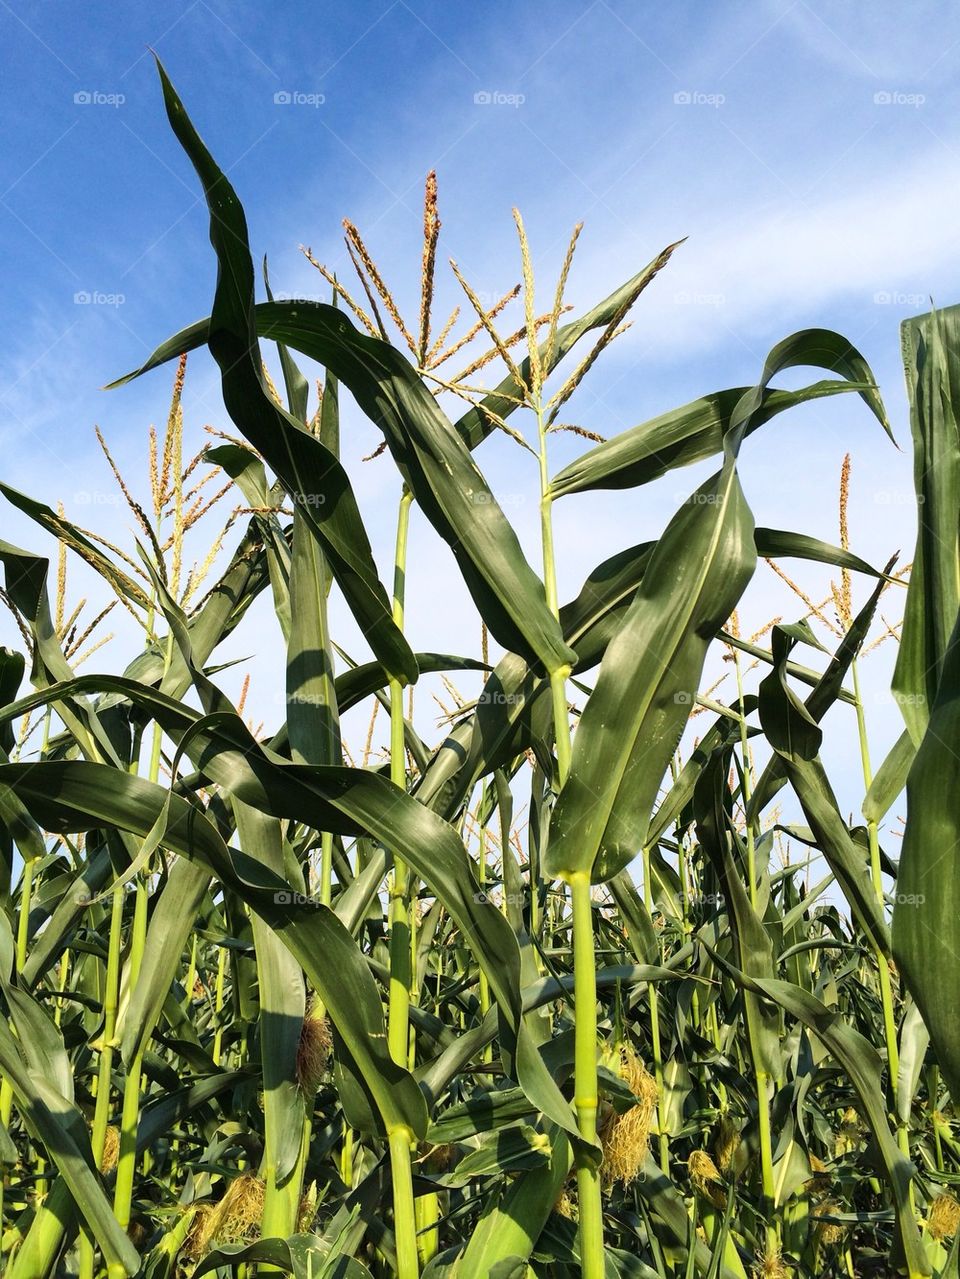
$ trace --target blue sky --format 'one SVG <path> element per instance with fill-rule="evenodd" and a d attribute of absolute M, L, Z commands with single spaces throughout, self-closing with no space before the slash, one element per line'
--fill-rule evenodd
<path fill-rule="evenodd" d="M 208 311 L 216 272 L 196 183 L 167 126 L 148 48 L 157 49 L 201 132 L 245 201 L 255 253 L 268 252 L 276 290 L 321 297 L 321 282 L 299 252 L 300 243 L 346 275 L 339 220 L 346 214 L 360 226 L 408 313 L 416 313 L 423 174 L 435 166 L 441 187 L 442 257 L 453 256 L 483 297 L 499 294 L 519 278 L 511 206 L 523 209 L 546 299 L 574 222 L 586 221 L 567 296 L 588 307 L 673 240 L 690 237 L 639 304 L 635 322 L 575 402 L 574 420 L 607 436 L 705 391 L 755 380 L 768 347 L 795 329 L 819 324 L 846 332 L 873 364 L 900 442 L 909 443 L 897 329 L 903 316 L 958 299 L 960 256 L 954 197 L 960 172 L 960 10 L 942 0 L 891 3 L 764 0 L 720 5 L 607 2 L 449 4 L 425 0 L 281 5 L 174 0 L 161 6 L 0 2 L 6 147 L 0 160 L 0 247 L 7 262 L 0 403 L 4 480 L 82 517 L 123 536 L 126 514 L 106 500 L 110 480 L 91 433 L 99 422 L 126 471 L 142 476 L 146 424 L 164 417 L 170 379 L 163 373 L 108 395 L 99 386 L 137 364 L 160 339 Z M 743 481 L 759 522 L 836 538 L 837 477 L 844 452 L 853 452 L 853 548 L 877 562 L 912 547 L 909 454 L 896 452 L 860 403 L 848 396 L 782 418 L 748 443 Z M 655 535 L 703 472 L 673 475 L 640 495 L 575 499 L 557 514 L 562 594 L 570 596 L 593 565 L 622 546 Z M 415 522 L 410 615 L 415 643 L 475 649 L 476 627 L 444 546 Z M 348 411 L 343 450 L 387 575 L 397 490 L 388 459 L 361 464 L 378 440 L 371 427 Z M 536 561 L 534 477 L 510 442 L 498 438 L 478 455 Z M 184 401 L 188 426 L 199 443 L 204 422 L 227 428 L 213 368 L 200 356 L 192 363 Z M 766 569 L 760 569 L 745 610 L 748 625 L 800 610 Z M 870 714 L 882 745 L 899 730 L 884 693 L 892 644 L 872 659 Z M 39 549 L 44 537 L 18 516 L 3 522 L 7 538 Z M 800 566 L 794 574 L 820 599 L 829 575 Z M 570 435 L 557 441 L 557 466 L 584 446 Z M 445 276 L 440 299 L 457 296 Z"/>

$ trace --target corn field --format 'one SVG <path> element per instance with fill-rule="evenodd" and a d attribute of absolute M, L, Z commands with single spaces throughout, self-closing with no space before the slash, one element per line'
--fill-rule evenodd
<path fill-rule="evenodd" d="M 345 282 L 307 251 L 332 302 L 274 300 L 265 269 L 259 286 L 242 207 L 160 67 L 165 111 L 206 198 L 218 275 L 210 316 L 170 337 L 126 382 L 167 364 L 176 372 L 166 428 L 150 434 L 148 474 L 128 482 L 100 441 L 138 532 L 125 548 L 68 520 L 63 509 L 0 485 L 4 498 L 60 544 L 55 562 L 2 541 L 4 601 L 21 639 L 0 652 L 0 1144 L 3 1272 L 12 1279 L 291 1274 L 298 1279 L 745 1279 L 756 1276 L 959 1276 L 960 882 L 954 879 L 960 824 L 960 309 L 928 312 L 903 326 L 919 531 L 911 562 L 870 565 L 850 548 L 846 516 L 851 464 L 843 466 L 838 543 L 755 524 L 737 465 L 754 432 L 799 404 L 841 394 L 890 449 L 888 418 L 869 365 L 840 333 L 809 328 L 775 344 L 752 385 L 718 390 L 604 441 L 568 407 L 677 247 L 671 244 L 608 298 L 572 316 L 565 292 L 580 228 L 575 228 L 557 281 L 538 281 L 519 212 L 517 286 L 493 305 L 451 264 L 464 297 L 449 318 L 433 314 L 440 224 L 434 175 L 426 181 L 420 315 L 404 318 L 358 227 L 344 223 L 357 282 Z M 597 566 L 570 601 L 559 599 L 552 508 L 590 491 L 633 490 L 709 458 L 718 468 L 683 501 L 657 540 L 629 547 Z M 412 513 L 446 542 L 478 613 L 474 652 L 413 652 L 404 616 Z M 341 391 L 372 421 L 402 482 L 392 583 L 383 584 L 340 449 Z M 796 587 L 797 615 L 745 636 L 737 612 L 761 560 L 793 582 L 784 560 L 826 565 L 836 580 L 824 602 Z M 533 566 L 473 457 L 484 442 L 513 452 L 539 510 L 542 559 Z M 879 643 L 898 645 L 893 687 L 905 730 L 885 759 L 872 759 L 859 667 Z M 230 426 L 192 454 L 180 401 L 192 351 L 213 355 Z M 260 725 L 254 688 L 231 701 L 232 668 L 216 650 L 235 634 L 285 669 L 284 714 Z M 862 810 L 843 814 L 820 756 L 827 712 L 862 776 Z M 420 674 L 446 690 L 437 741 L 423 741 L 410 708 Z M 111 674 L 105 628 L 121 616 L 143 636 L 139 657 Z M 370 652 L 352 657 L 330 631 L 331 594 L 348 606 Z M 75 556 L 99 576 L 102 598 L 72 602 L 67 568 Z M 580 455 L 557 472 L 549 448 L 560 431 L 582 442 Z M 366 744 L 343 737 L 340 718 L 356 708 L 369 724 Z M 800 390 L 775 385 L 792 369 L 813 371 Z M 297 360 L 323 367 L 315 390 Z"/>

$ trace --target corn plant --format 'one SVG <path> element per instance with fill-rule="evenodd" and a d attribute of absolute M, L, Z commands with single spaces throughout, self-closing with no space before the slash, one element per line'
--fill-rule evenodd
<path fill-rule="evenodd" d="M 576 395 L 676 245 L 576 319 L 565 301 L 579 226 L 541 311 L 524 221 L 516 212 L 520 284 L 489 307 L 454 263 L 468 321 L 433 318 L 440 226 L 434 175 L 426 183 L 419 317 L 408 324 L 358 227 L 344 224 L 361 294 L 306 251 L 332 290 L 332 303 L 274 300 L 265 268 L 261 303 L 243 209 L 160 67 L 166 114 L 205 194 L 219 273 L 210 316 L 166 340 L 132 377 L 178 362 L 166 432 L 151 435 L 147 502 L 114 470 L 139 532 L 126 550 L 5 485 L 3 496 L 58 540 L 58 563 L 0 542 L 7 603 L 23 646 L 0 654 L 0 1000 L 2 1248 L 10 1277 L 220 1274 L 424 1278 L 957 1275 L 960 1157 L 951 1100 L 960 1078 L 953 885 L 958 496 L 956 313 L 933 314 L 907 326 L 920 528 L 902 624 L 878 626 L 878 602 L 903 588 L 907 570 L 872 566 L 849 549 L 850 458 L 841 477 L 839 544 L 755 525 L 737 463 L 753 432 L 803 402 L 847 394 L 891 433 L 874 377 L 858 350 L 832 330 L 808 329 L 774 345 L 753 384 L 716 391 L 606 440 L 571 418 Z M 560 604 L 553 506 L 586 491 L 639 489 L 667 473 L 713 457 L 717 464 L 657 537 L 598 564 L 573 600 Z M 425 519 L 448 547 L 479 614 L 480 653 L 414 652 L 404 631 L 412 517 Z M 345 389 L 378 431 L 401 480 L 393 584 L 382 584 L 341 449 L 340 396 Z M 230 699 L 231 672 L 215 655 L 261 595 L 272 602 L 277 635 L 248 642 L 283 646 L 287 710 L 279 723 L 254 724 L 255 684 Z M 81 673 L 107 609 L 85 627 L 68 601 L 67 555 L 80 556 L 143 629 L 143 650 L 119 673 Z M 540 563 L 533 567 L 473 456 L 487 440 L 525 456 L 540 515 Z M 859 669 L 873 645 L 900 642 L 895 685 L 907 726 L 874 774 Z M 182 390 L 191 352 L 206 347 L 218 366 L 231 428 L 185 461 Z M 803 613 L 742 636 L 740 606 L 762 560 L 796 588 Z M 860 754 L 863 824 L 843 816 L 820 755 L 826 714 Z M 427 744 L 411 698 L 419 679 L 445 681 L 444 732 Z M 338 592 L 371 649 L 354 660 L 332 636 L 330 598 Z M 779 563 L 792 557 L 840 574 L 820 604 Z M 909 797 L 901 868 L 880 841 L 905 783 Z M 197 527 L 218 502 L 231 514 L 189 570 Z M 550 448 L 561 431 L 591 446 L 556 472 Z M 357 706 L 371 712 L 362 756 L 340 723 Z M 818 370 L 821 380 L 787 391 L 775 379 L 796 366 Z M 315 400 L 298 358 L 323 367 Z M 491 392 L 476 379 L 489 366 L 502 378 Z"/>

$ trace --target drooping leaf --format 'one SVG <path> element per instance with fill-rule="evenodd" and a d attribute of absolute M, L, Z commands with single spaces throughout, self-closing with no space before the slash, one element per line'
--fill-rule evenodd
<path fill-rule="evenodd" d="M 775 641 L 772 645 L 772 654 L 783 696 L 774 700 L 773 712 L 776 716 L 776 706 L 785 707 L 789 701 L 798 722 L 804 718 L 818 725 L 843 690 L 843 683 L 868 634 L 883 587 L 880 583 L 857 615 L 832 656 L 829 664 L 813 690 L 804 701 L 802 712 L 797 712 L 791 701 L 794 696 L 787 681 L 789 644 L 781 651 L 787 632 L 783 627 L 774 628 Z M 748 809 L 748 820 L 754 820 L 772 800 L 786 781 L 786 770 L 781 755 L 775 754 L 768 762 L 753 788 Z M 820 748 L 817 740 L 814 750 Z"/>
<path fill-rule="evenodd" d="M 14 764 L 0 765 L 0 785 L 10 785 L 47 830 L 78 831 L 109 825 L 145 838 L 166 808 L 168 815 L 162 841 L 165 846 L 202 864 L 265 919 L 298 958 L 360 1068 L 386 1126 L 402 1126 L 421 1134 L 426 1128 L 426 1111 L 421 1093 L 407 1072 L 394 1064 L 387 1050 L 382 1008 L 376 986 L 361 953 L 345 928 L 327 908 L 298 901 L 298 890 L 253 860 L 230 853 L 211 822 L 197 808 L 160 786 L 114 768 L 77 760 L 28 765 Z"/>
<path fill-rule="evenodd" d="M 347 506 L 346 478 L 334 494 L 331 479 L 342 469 L 320 442 L 302 431 L 296 436 L 262 385 L 258 363 L 240 357 L 256 348 L 256 330 L 323 363 L 350 390 L 368 416 L 381 430 L 405 479 L 428 518 L 453 551 L 465 581 L 490 631 L 505 647 L 544 664 L 548 671 L 573 663 L 574 655 L 564 644 L 541 583 L 524 558 L 520 544 L 463 441 L 410 364 L 389 344 L 360 334 L 338 309 L 321 303 L 268 303 L 253 314 L 252 275 L 242 210 L 233 191 L 202 145 L 161 68 L 170 120 L 207 186 L 229 214 L 230 239 L 219 232 L 223 211 L 212 216 L 211 235 L 234 272 L 243 268 L 243 291 L 228 300 L 225 293 L 211 318 L 206 340 L 224 369 L 224 396 L 231 414 L 311 517 L 311 528 Z M 300 484 L 289 464 L 314 457 L 314 472 L 328 478 L 329 490 L 321 495 Z M 172 346 L 168 341 L 135 374 L 162 363 Z M 335 574 L 340 578 L 330 542 L 317 528 Z M 308 505 L 322 500 L 322 508 L 314 517 Z M 358 613 L 358 619 L 367 631 L 370 619 Z M 273 437 L 283 441 L 284 457 Z M 244 247 L 242 254 L 234 245 L 238 238 Z"/>
<path fill-rule="evenodd" d="M 747 435 L 784 410 L 815 399 L 851 391 L 859 393 L 889 435 L 888 423 L 871 370 L 859 352 L 843 337 L 829 330 L 809 329 L 793 335 L 774 347 L 768 356 L 760 384 L 755 388 L 731 388 L 692 402 L 623 433 L 587 452 L 561 471 L 551 482 L 551 492 L 557 497 L 598 488 L 634 488 L 679 467 L 722 452 L 724 438 L 746 396 L 754 394 Z M 799 365 L 818 367 L 840 374 L 844 380 L 823 381 L 796 391 L 767 389 L 768 380 L 781 371 Z"/>
<path fill-rule="evenodd" d="M 776 648 L 776 667 L 761 683 L 759 691 L 760 720 L 766 737 L 777 753 L 815 839 L 838 883 L 858 925 L 874 947 L 884 954 L 889 954 L 890 944 L 888 929 L 872 883 L 866 851 L 858 845 L 844 822 L 818 753 L 822 734 L 815 719 L 788 685 L 784 666 L 794 641 L 781 632 Z"/>
<path fill-rule="evenodd" d="M 274 401 L 265 386 L 254 318 L 254 272 L 243 209 L 232 187 L 197 134 L 175 90 L 158 62 L 166 109 L 172 127 L 202 182 L 210 214 L 210 237 L 218 259 L 219 270 L 214 305 L 205 340 L 220 368 L 224 401 L 234 422 L 272 467 L 294 501 L 299 504 L 314 536 L 320 541 L 331 568 L 374 652 L 401 682 L 414 682 L 418 674 L 412 652 L 392 619 L 388 597 L 377 575 L 368 539 L 346 473 L 333 453 Z"/>

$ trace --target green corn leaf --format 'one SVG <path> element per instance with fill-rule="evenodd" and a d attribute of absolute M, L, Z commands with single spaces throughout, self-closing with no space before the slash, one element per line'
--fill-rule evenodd
<path fill-rule="evenodd" d="M 548 1165 L 551 1157 L 551 1145 L 548 1137 L 527 1124 L 519 1124 L 489 1132 L 468 1143 L 468 1149 L 450 1173 L 440 1175 L 437 1179 L 439 1184 L 453 1187 L 467 1185 L 472 1178 L 498 1177 Z"/>
<path fill-rule="evenodd" d="M 121 570 L 72 523 L 56 513 L 51 508 L 0 482 L 0 492 L 13 506 L 32 519 L 47 532 L 63 542 L 105 579 L 118 596 L 145 609 L 150 606 L 146 593 L 140 585 Z"/>
<path fill-rule="evenodd" d="M 661 950 L 659 941 L 649 914 L 635 886 L 628 870 L 623 869 L 609 881 L 609 887 L 620 911 L 631 947 L 635 956 L 640 963 L 652 964 L 660 958 Z"/>
<path fill-rule="evenodd" d="M 448 1108 L 431 1123 L 427 1133 L 427 1141 L 436 1144 L 455 1143 L 482 1132 L 504 1127 L 530 1116 L 533 1112 L 532 1102 L 519 1087 L 480 1091 L 467 1100 Z"/>
<path fill-rule="evenodd" d="M 307 822 L 317 829 L 369 834 L 398 852 L 444 903 L 489 978 L 492 991 L 516 1038 L 517 1070 L 543 1113 L 574 1130 L 572 1112 L 549 1075 L 524 1025 L 519 990 L 520 952 L 510 924 L 481 892 L 462 844 L 449 824 L 380 775 L 357 769 L 296 766 L 268 756 L 236 715 L 213 707 L 227 705 L 210 683 L 194 671 L 194 680 L 210 709 L 204 718 L 159 694 L 118 679 L 90 676 L 72 682 L 77 689 L 98 686 L 124 690 L 132 702 L 149 708 L 167 732 L 203 770 L 236 797 L 269 814 Z M 12 786 L 31 811 L 37 792 L 20 784 Z M 26 705 L 23 700 L 4 714 L 15 714 Z"/>
<path fill-rule="evenodd" d="M 143 1052 L 161 1013 L 166 997 L 179 969 L 184 947 L 193 928 L 210 881 L 208 868 L 179 859 L 171 870 L 151 916 L 137 982 L 125 1001 L 122 996 L 117 1026 L 123 1060 L 128 1064 Z"/>
<path fill-rule="evenodd" d="M 622 433 L 591 450 L 563 469 L 550 483 L 554 497 L 601 488 L 633 488 L 656 479 L 671 470 L 721 453 L 725 436 L 744 397 L 754 394 L 748 435 L 782 411 L 812 400 L 852 391 L 860 394 L 889 435 L 889 425 L 871 372 L 864 358 L 840 335 L 827 330 L 804 330 L 781 342 L 769 354 L 759 388 L 731 388 L 694 401 Z M 797 391 L 769 390 L 766 383 L 780 371 L 799 365 L 821 367 L 841 374 L 845 380 L 822 381 Z"/>
<path fill-rule="evenodd" d="M 80 831 L 110 825 L 146 838 L 166 808 L 168 818 L 162 841 L 165 846 L 204 865 L 269 923 L 297 958 L 311 980 L 360 1069 L 386 1126 L 403 1126 L 421 1135 L 426 1127 L 426 1111 L 421 1094 L 408 1073 L 395 1065 L 387 1052 L 382 1008 L 375 983 L 356 945 L 335 915 L 324 907 L 299 902 L 297 890 L 252 859 L 230 854 L 211 822 L 196 808 L 157 785 L 115 769 L 78 760 L 28 765 L 0 764 L 0 785 L 10 785 L 47 830 Z"/>
<path fill-rule="evenodd" d="M 711 863 L 718 880 L 734 943 L 737 967 L 758 980 L 775 977 L 773 949 L 770 937 L 744 885 L 744 866 L 735 859 L 731 841 L 737 838 L 732 816 L 732 800 L 727 783 L 733 746 L 729 744 L 716 750 L 697 780 L 694 796 L 697 831 L 700 843 Z M 747 1029 L 754 1061 L 772 1078 L 778 1078 L 782 1072 L 779 1044 L 780 1017 L 762 1002 L 747 995 L 745 1006 Z"/>
<path fill-rule="evenodd" d="M 638 1194 L 649 1207 L 669 1245 L 678 1250 L 688 1263 L 686 1274 L 710 1274 L 714 1267 L 714 1260 L 710 1248 L 692 1232 L 690 1219 L 684 1199 L 674 1183 L 663 1173 L 652 1157 L 648 1155 L 639 1178 L 635 1184 Z M 738 1272 L 722 1263 L 718 1272 L 718 1279 L 739 1279 Z"/>
<path fill-rule="evenodd" d="M 803 704 L 802 715 L 818 725 L 843 691 L 843 683 L 868 634 L 883 587 L 882 581 L 873 592 L 854 620 L 835 651 L 824 673 Z M 787 779 L 785 764 L 779 755 L 774 754 L 755 783 L 748 807 L 747 820 L 752 822 L 773 799 Z M 774 628 L 773 656 L 783 698 L 792 699 L 793 695 L 786 681 L 788 645 L 785 651 L 780 651 L 781 637 L 787 634 L 785 627 Z M 783 704 L 780 698 L 774 705 Z"/>
<path fill-rule="evenodd" d="M 361 408 L 382 431 L 402 475 L 424 513 L 451 548 L 471 594 L 491 632 L 503 646 L 553 670 L 574 660 L 546 603 L 543 586 L 524 558 L 519 542 L 468 449 L 412 366 L 389 344 L 360 333 L 337 308 L 319 303 L 275 303 L 272 310 L 257 310 L 260 331 L 321 362 L 354 396 Z"/>
<path fill-rule="evenodd" d="M 137 1152 L 142 1153 L 194 1112 L 225 1092 L 249 1080 L 248 1073 L 241 1070 L 223 1072 L 211 1075 L 176 1091 L 167 1093 L 147 1102 L 142 1111 L 137 1131 Z"/>
<path fill-rule="evenodd" d="M 774 979 L 756 979 L 735 970 L 714 953 L 714 959 L 743 986 L 777 1003 L 816 1035 L 841 1065 L 857 1094 L 858 1108 L 866 1119 L 880 1155 L 894 1199 L 900 1244 L 910 1275 L 925 1276 L 932 1272 L 917 1227 L 909 1195 L 909 1186 L 915 1170 L 900 1151 L 892 1134 L 883 1099 L 880 1059 L 875 1047 L 837 1013 L 812 994 L 788 982 Z"/>
<path fill-rule="evenodd" d="M 893 690 L 914 745 L 919 746 L 931 712 L 960 602 L 960 386 L 960 306 L 905 320 L 900 335 L 910 404 L 918 530 L 907 595 L 901 638 L 893 680 Z"/>
<path fill-rule="evenodd" d="M 329 569 L 321 547 L 311 535 L 304 516 L 297 510 L 294 514 L 289 586 L 290 600 L 290 622 L 286 664 L 287 734 L 294 762 L 327 765 L 339 764 L 342 759 L 339 716 L 332 641 L 329 631 L 327 603 L 330 586 Z"/>
<path fill-rule="evenodd" d="M 191 1272 L 198 1279 L 221 1268 L 229 1268 L 234 1272 L 243 1263 L 254 1263 L 259 1271 L 277 1270 L 293 1275 L 295 1279 L 369 1279 L 370 1273 L 366 1266 L 354 1258 L 345 1256 L 330 1258 L 321 1246 L 318 1237 L 310 1235 L 292 1235 L 288 1238 L 264 1238 L 253 1243 L 239 1244 L 224 1244 L 212 1250 Z"/>
<path fill-rule="evenodd" d="M 639 272 L 580 318 L 558 327 L 552 350 L 545 341 L 539 345 L 539 362 L 545 378 L 584 336 L 598 329 L 606 329 L 616 318 L 618 326 L 624 320 L 641 294 L 668 262 L 681 241 L 668 246 Z M 496 418 L 505 419 L 516 410 L 523 390 L 511 373 L 477 405 L 468 410 L 456 423 L 456 428 L 472 451 L 497 428 Z M 517 368 L 526 385 L 530 376 L 530 361 L 527 355 Z"/>
<path fill-rule="evenodd" d="M 834 794 L 818 754 L 822 733 L 814 717 L 788 686 L 785 673 L 785 662 L 794 642 L 779 629 L 775 628 L 775 669 L 761 683 L 759 691 L 759 714 L 764 733 L 779 757 L 819 848 L 831 869 L 858 924 L 875 948 L 889 955 L 890 941 L 887 926 L 871 879 L 866 851 L 858 846 L 843 820 Z"/>
<path fill-rule="evenodd" d="M 139 1268 L 139 1255 L 117 1223 L 94 1166 L 86 1122 L 79 1109 L 36 1069 L 21 1058 L 17 1044 L 4 1022 L 0 1021 L 0 1070 L 9 1082 L 23 1118 L 44 1145 L 51 1160 L 55 1163 L 74 1202 L 101 1248 L 108 1263 L 132 1276 Z"/>
<path fill-rule="evenodd" d="M 714 751 L 732 741 L 739 741 L 741 727 L 738 716 L 720 716 L 696 743 L 653 816 L 647 835 L 648 844 L 654 845 L 665 835 L 672 824 L 679 821 L 693 798 L 696 785 L 705 768 L 709 766 Z M 747 695 L 744 699 L 743 714 L 748 717 L 756 707 L 756 698 Z"/>
<path fill-rule="evenodd" d="M 45 928 L 33 942 L 20 976 L 24 987 L 32 989 L 55 961 L 69 941 L 79 920 L 93 898 L 105 888 L 112 878 L 113 869 L 109 851 L 105 846 L 95 850 L 88 843 L 88 856 L 81 871 L 67 886 L 56 906 L 49 914 Z"/>
<path fill-rule="evenodd" d="M 297 1076 L 297 1055 L 306 1006 L 304 982 L 297 959 L 264 919 L 257 915 L 252 920 L 260 1004 L 260 1048 L 263 1082 L 265 1141 L 263 1175 L 267 1185 L 265 1233 L 291 1233 L 296 1224 L 296 1201 L 286 1209 L 292 1209 L 292 1221 L 269 1219 L 269 1212 L 277 1210 L 276 1188 L 287 1181 L 297 1161 L 302 1141 L 305 1107 Z M 284 877 L 283 835 L 280 822 L 236 800 L 233 804 L 238 840 L 243 851 L 274 872 L 280 879 Z"/>
<path fill-rule="evenodd" d="M 898 1046 L 899 1052 L 899 1068 L 896 1092 L 897 1116 L 907 1126 L 911 1123 L 913 1103 L 919 1084 L 930 1037 L 917 1004 L 908 997 L 900 1029 Z"/>
<path fill-rule="evenodd" d="M 740 488 L 732 453 L 719 473 L 704 483 L 676 514 L 654 550 L 635 597 L 618 632 L 606 649 L 593 692 L 585 705 L 574 740 L 570 775 L 554 809 L 543 871 L 553 877 L 566 877 L 577 871 L 590 871 L 598 882 L 611 878 L 637 854 L 645 839 L 660 782 L 679 741 L 693 704 L 709 644 L 735 607 L 752 574 L 755 562 L 752 518 Z"/>
<path fill-rule="evenodd" d="M 869 822 L 880 823 L 906 785 L 909 772 L 916 755 L 916 747 L 908 731 L 904 730 L 884 759 L 874 776 L 862 806 L 863 817 Z"/>
<path fill-rule="evenodd" d="M 4 1279 L 37 1279 L 54 1273 L 58 1259 L 66 1242 L 75 1238 L 78 1230 L 78 1213 L 69 1186 L 63 1177 L 57 1177 L 47 1196 L 37 1209 L 22 1244 L 11 1259 L 4 1273 Z"/>
<path fill-rule="evenodd" d="M 579 319 L 558 327 L 552 353 L 548 351 L 546 341 L 539 346 L 541 367 L 551 372 L 582 337 L 591 332 L 608 327 L 615 316 L 625 316 L 643 291 L 667 263 L 677 245 L 673 244 L 664 250 L 644 268 Z M 474 449 L 497 428 L 496 418 L 504 419 L 516 410 L 521 389 L 511 374 L 477 405 L 468 410 L 454 425 L 469 449 Z M 154 351 L 140 368 L 109 384 L 112 389 L 187 352 L 206 346 L 210 330 L 209 318 L 194 323 L 174 335 Z M 269 337 L 275 314 L 269 303 L 257 305 L 254 312 L 256 328 L 260 337 Z M 518 367 L 522 377 L 529 377 L 529 360 L 527 356 Z M 333 437 L 328 438 L 322 428 L 321 435 L 328 447 L 338 454 Z M 329 377 L 324 394 L 330 393 Z"/>
<path fill-rule="evenodd" d="M 568 1175 L 572 1160 L 570 1145 L 562 1131 L 553 1128 L 549 1133 L 550 1159 L 546 1166 L 526 1172 L 515 1179 L 498 1197 L 489 1199 L 458 1262 L 456 1273 L 463 1275 L 493 1275 L 496 1267 L 513 1259 L 514 1264 L 525 1263 L 531 1254 Z"/>
<path fill-rule="evenodd" d="M 929 1031 L 939 1065 L 954 1097 L 960 1097 L 960 1023 L 956 1015 L 960 984 L 960 884 L 956 873 L 960 823 L 957 805 L 957 788 L 960 783 L 960 622 L 954 630 L 944 658 L 942 673 L 929 721 L 907 779 L 907 816 L 898 871 L 892 929 L 894 956 Z"/>
<path fill-rule="evenodd" d="M 254 271 L 249 249 L 245 216 L 235 192 L 206 149 L 164 71 L 157 62 L 170 124 L 202 181 L 210 212 L 210 235 L 220 268 L 212 315 L 205 340 L 221 370 L 224 400 L 231 418 L 272 467 L 297 505 L 326 553 L 331 568 L 374 652 L 402 683 L 415 681 L 417 674 L 412 652 L 392 619 L 388 597 L 377 576 L 369 543 L 349 481 L 337 458 L 299 422 L 275 404 L 264 384 L 254 320 Z"/>
<path fill-rule="evenodd" d="M 386 598 L 378 581 L 371 580 L 372 560 L 346 476 L 335 457 L 316 439 L 300 429 L 271 400 L 262 382 L 256 331 L 322 362 L 353 394 L 362 409 L 381 429 L 406 481 L 424 512 L 452 548 L 466 583 L 492 634 L 505 646 L 556 670 L 574 660 L 546 603 L 543 586 L 526 561 L 517 538 L 463 442 L 411 365 L 389 344 L 364 336 L 333 306 L 303 302 L 265 304 L 271 323 L 259 323 L 253 305 L 253 277 L 244 214 L 235 193 L 202 144 L 169 80 L 159 66 L 170 123 L 203 181 L 211 211 L 211 238 L 222 266 L 214 309 L 204 338 L 221 367 L 225 402 L 235 422 L 275 470 L 304 512 L 378 657 L 404 682 L 417 678 L 412 656 L 389 617 L 384 621 Z M 168 341 L 136 374 L 160 364 L 172 346 Z M 325 478 L 322 493 L 304 481 L 307 476 Z"/>
<path fill-rule="evenodd" d="M 887 580 L 886 575 L 892 565 L 888 565 L 884 572 L 879 571 L 860 557 L 845 549 L 801 533 L 758 527 L 755 530 L 755 539 L 758 555 L 768 558 L 798 558 L 842 568 Z"/>
<path fill-rule="evenodd" d="M 381 663 L 371 662 L 352 667 L 336 677 L 336 698 L 340 709 L 345 712 L 375 693 L 387 687 L 389 678 Z M 415 654 L 420 671 L 424 674 L 463 671 L 483 671 L 489 669 L 481 661 L 443 653 L 419 652 Z"/>
<path fill-rule="evenodd" d="M 309 382 L 297 366 L 285 344 L 277 343 L 287 397 L 289 414 L 300 423 L 307 425 Z M 266 254 L 263 259 L 262 268 L 265 291 L 269 302 L 274 301 L 270 283 Z"/>
<path fill-rule="evenodd" d="M 29 625 L 34 641 L 35 650 L 31 682 L 37 687 L 71 679 L 73 673 L 64 655 L 54 627 L 47 591 L 49 560 L 0 541 L 0 562 L 4 567 L 7 594 Z M 82 752 L 89 758 L 103 758 L 119 763 L 113 744 L 91 707 L 82 703 L 63 703 L 56 709 Z"/>

